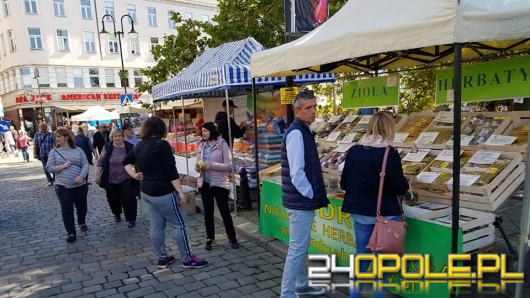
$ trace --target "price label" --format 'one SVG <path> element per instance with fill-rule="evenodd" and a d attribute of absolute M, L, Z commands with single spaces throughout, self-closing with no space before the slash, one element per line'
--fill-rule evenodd
<path fill-rule="evenodd" d="M 448 162 L 452 163 L 453 161 L 453 150 L 444 150 L 434 159 L 436 160 Z"/>
<path fill-rule="evenodd" d="M 394 139 L 393 142 L 396 143 L 405 143 L 405 141 L 409 135 L 409 133 L 395 133 Z"/>
<path fill-rule="evenodd" d="M 328 136 L 329 137 L 325 140 L 331 142 L 335 142 L 340 135 L 340 132 L 333 132 Z"/>
<path fill-rule="evenodd" d="M 514 98 L 513 102 L 515 103 L 522 104 L 524 103 L 524 98 L 520 98 L 522 97 L 518 98 Z"/>
<path fill-rule="evenodd" d="M 484 144 L 486 145 L 490 145 L 503 146 L 510 145 L 514 143 L 517 138 L 517 137 L 510 136 L 506 136 L 494 134 L 492 134 Z"/>
<path fill-rule="evenodd" d="M 454 113 L 449 111 L 441 111 L 436 117 L 434 120 L 434 122 L 446 123 L 450 123 L 450 124 L 454 123 Z"/>
<path fill-rule="evenodd" d="M 416 152 L 409 152 L 403 159 L 403 161 L 416 162 L 421 162 L 427 155 L 431 150 L 429 149 L 420 149 Z"/>
<path fill-rule="evenodd" d="M 352 143 L 355 138 L 357 134 L 356 132 L 352 132 L 354 133 L 350 133 L 345 136 L 340 142 L 341 143 Z"/>
<path fill-rule="evenodd" d="M 461 135 L 461 144 L 462 146 L 466 146 L 469 145 L 472 140 L 473 140 L 474 136 Z M 446 144 L 452 146 L 454 144 L 453 140 L 449 140 Z"/>
<path fill-rule="evenodd" d="M 420 172 L 416 177 L 417 181 L 423 183 L 433 183 L 438 177 L 441 173 L 435 172 Z"/>
<path fill-rule="evenodd" d="M 461 174 L 460 175 L 460 185 L 463 186 L 472 186 L 480 177 L 480 175 Z M 453 178 L 451 178 L 447 183 L 447 184 L 452 185 L 453 183 Z"/>
<path fill-rule="evenodd" d="M 363 124 L 367 125 L 369 123 L 371 116 L 372 115 L 366 115 L 362 116 L 358 124 Z"/>
<path fill-rule="evenodd" d="M 343 123 L 350 123 L 354 121 L 358 116 L 356 115 L 351 115 L 347 116 L 344 120 Z"/>
<path fill-rule="evenodd" d="M 330 119 L 330 123 L 335 123 L 340 120 L 341 116 L 334 116 Z"/>
<path fill-rule="evenodd" d="M 479 150 L 472 157 L 469 161 L 469 163 L 484 164 L 492 164 L 499 158 L 502 153 L 502 152 L 487 151 Z"/>
<path fill-rule="evenodd" d="M 433 144 L 439 134 L 439 132 L 422 132 L 419 136 L 417 140 L 414 142 L 417 144 Z"/>

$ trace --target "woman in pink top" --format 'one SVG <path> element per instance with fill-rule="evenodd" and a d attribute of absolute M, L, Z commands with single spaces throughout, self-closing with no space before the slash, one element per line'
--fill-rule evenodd
<path fill-rule="evenodd" d="M 211 250 L 215 238 L 214 217 L 214 198 L 217 202 L 217 205 L 221 214 L 226 231 L 228 237 L 232 248 L 237 249 L 239 247 L 228 204 L 230 183 L 229 180 L 229 175 L 232 165 L 229 156 L 229 147 L 225 140 L 221 138 L 216 125 L 212 122 L 207 122 L 202 125 L 202 139 L 199 145 L 197 159 L 197 170 L 202 173 L 198 183 L 202 198 L 204 209 L 204 215 L 207 238 L 205 249 Z"/>
<path fill-rule="evenodd" d="M 29 156 L 28 149 L 30 144 L 29 143 L 29 139 L 26 134 L 25 131 L 20 130 L 20 131 L 16 140 L 16 148 L 20 150 L 22 153 L 23 161 L 28 162 L 29 162 Z"/>

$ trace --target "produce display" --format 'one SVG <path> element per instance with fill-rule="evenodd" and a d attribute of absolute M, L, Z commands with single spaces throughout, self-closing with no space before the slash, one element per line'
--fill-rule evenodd
<path fill-rule="evenodd" d="M 523 125 L 519 126 L 512 130 L 509 135 L 517 138 L 513 144 L 511 145 L 514 146 L 523 146 L 527 145 L 528 141 L 528 135 L 529 127 L 528 123 Z"/>
<path fill-rule="evenodd" d="M 408 133 L 406 140 L 405 138 L 405 143 L 411 143 L 415 141 L 418 137 L 430 124 L 433 121 L 434 117 L 428 116 L 415 115 L 410 117 L 406 124 L 398 133 Z"/>
<path fill-rule="evenodd" d="M 330 170 L 335 171 L 339 170 L 339 166 L 344 162 L 346 156 L 346 152 L 332 152 L 332 153 L 328 155 L 328 156 L 321 160 L 321 166 L 323 170 Z"/>
<path fill-rule="evenodd" d="M 327 140 L 334 142 L 343 140 L 345 136 L 351 132 L 357 124 L 361 118 L 357 117 L 354 121 L 350 122 L 343 122 L 338 125 L 328 137 Z M 332 138 L 331 140 L 329 139 Z"/>
<path fill-rule="evenodd" d="M 318 131 L 317 133 L 317 137 L 321 139 L 324 139 L 328 137 L 330 133 L 336 129 L 341 123 L 343 119 L 342 117 L 340 120 L 333 123 L 327 122 L 324 127 L 324 128 Z"/>
<path fill-rule="evenodd" d="M 505 117 L 493 116 L 486 116 L 478 114 L 470 117 L 470 121 L 462 128 L 462 135 L 473 136 L 473 138 L 469 144 L 470 145 L 479 145 L 485 143 L 488 139 L 497 129 L 502 123 Z"/>
<path fill-rule="evenodd" d="M 477 181 L 472 186 L 483 186 L 491 183 L 496 176 L 500 173 L 507 167 L 511 160 L 505 159 L 498 159 L 490 165 L 484 164 L 466 163 L 462 169 L 462 173 L 467 174 L 480 176 Z"/>

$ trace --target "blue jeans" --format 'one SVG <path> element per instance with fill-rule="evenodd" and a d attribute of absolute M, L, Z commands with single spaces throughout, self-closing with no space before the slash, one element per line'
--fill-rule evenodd
<path fill-rule="evenodd" d="M 308 286 L 307 271 L 307 253 L 310 242 L 311 228 L 315 213 L 314 210 L 298 210 L 286 209 L 289 217 L 289 242 L 288 253 L 286 258 L 281 287 L 281 297 L 288 298 L 296 297 L 295 290 L 306 287 Z"/>
<path fill-rule="evenodd" d="M 356 241 L 356 254 L 374 254 L 370 249 L 366 248 L 372 234 L 374 228 L 374 224 L 362 224 L 356 221 L 352 215 L 352 220 L 354 221 L 354 225 Z M 360 285 L 358 289 L 350 288 L 350 298 L 358 298 L 362 297 L 361 293 L 362 289 L 362 285 Z M 361 262 L 359 267 L 360 272 L 367 272 L 370 265 L 370 262 Z M 374 291 L 373 298 L 382 298 L 386 297 L 384 290 L 382 291 Z M 382 279 L 387 282 L 389 277 L 385 274 Z M 395 219 L 400 218 L 398 215 L 396 218 L 388 217 L 388 219 Z"/>
<path fill-rule="evenodd" d="M 47 171 L 46 167 L 48 159 L 47 155 L 46 157 L 41 157 L 41 161 L 45 175 L 46 175 L 48 182 L 54 182 L 55 180 L 55 174 L 51 174 Z"/>
<path fill-rule="evenodd" d="M 185 211 L 182 207 L 177 193 L 174 192 L 169 194 L 161 196 L 152 196 L 142 193 L 142 197 L 148 203 L 151 217 L 151 238 L 154 250 L 158 260 L 162 260 L 168 256 L 165 245 L 165 230 L 166 224 L 169 224 L 174 233 L 175 239 L 180 252 L 181 263 L 191 261 L 192 257 L 194 256 L 191 250 L 190 245 L 187 228 L 187 217 Z"/>
<path fill-rule="evenodd" d="M 20 149 L 22 153 L 23 160 L 25 161 L 29 161 L 29 157 L 28 148 L 26 147 L 24 147 Z"/>

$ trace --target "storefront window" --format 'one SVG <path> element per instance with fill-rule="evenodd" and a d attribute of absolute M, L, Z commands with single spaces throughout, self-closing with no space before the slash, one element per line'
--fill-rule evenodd
<path fill-rule="evenodd" d="M 22 87 L 25 88 L 32 88 L 32 79 L 29 67 L 22 67 L 24 68 L 20 68 L 20 74 L 22 78 Z"/>
<path fill-rule="evenodd" d="M 56 68 L 55 71 L 56 73 L 57 87 L 67 87 L 67 81 L 66 72 L 66 68 Z"/>

